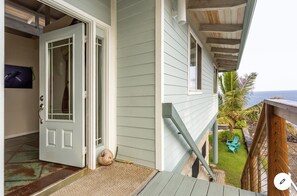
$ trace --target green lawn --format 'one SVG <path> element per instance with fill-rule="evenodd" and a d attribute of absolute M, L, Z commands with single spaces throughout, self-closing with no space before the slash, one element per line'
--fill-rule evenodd
<path fill-rule="evenodd" d="M 220 136 L 222 132 L 219 133 L 219 140 L 218 151 L 219 161 L 217 165 L 217 168 L 225 171 L 226 179 L 226 184 L 232 185 L 240 188 L 241 184 L 240 179 L 241 181 L 241 176 L 247 157 L 247 153 L 246 146 L 243 139 L 243 135 L 241 130 L 236 129 L 235 128 L 234 133 L 238 133 L 240 137 L 240 141 L 241 145 L 237 152 L 235 153 L 230 152 L 232 151 L 228 151 L 228 149 L 225 143 L 220 141 Z M 213 135 L 209 135 L 209 141 L 211 145 L 212 143 Z M 210 164 L 212 161 L 213 154 L 211 149 L 210 154 Z"/>

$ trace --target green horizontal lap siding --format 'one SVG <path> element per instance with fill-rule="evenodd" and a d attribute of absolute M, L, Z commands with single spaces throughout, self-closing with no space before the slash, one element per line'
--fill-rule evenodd
<path fill-rule="evenodd" d="M 117 126 L 118 158 L 131 161 L 143 165 L 151 167 L 155 167 L 155 0 L 118 0 L 117 3 Z"/>
<path fill-rule="evenodd" d="M 62 0 L 70 4 L 87 13 L 104 22 L 105 23 L 110 25 L 111 23 L 111 4 L 110 0 Z"/>
<path fill-rule="evenodd" d="M 164 91 L 164 102 L 172 102 L 179 113 L 194 140 L 196 140 L 216 114 L 218 110 L 218 101 L 217 96 L 213 94 L 213 65 L 210 57 L 206 50 L 203 47 L 202 62 L 202 94 L 194 95 L 188 95 L 188 25 L 180 25 L 171 17 L 171 0 L 165 0 L 164 21 Z M 170 120 L 164 120 L 164 154 L 165 170 L 173 170 L 188 150 L 188 146 L 177 132 L 178 132 Z"/>
<path fill-rule="evenodd" d="M 138 76 L 150 74 L 154 74 L 155 72 L 154 63 L 147 63 L 145 64 L 141 64 L 123 67 L 117 67 L 118 73 L 118 78 L 124 78 L 134 76 Z"/>

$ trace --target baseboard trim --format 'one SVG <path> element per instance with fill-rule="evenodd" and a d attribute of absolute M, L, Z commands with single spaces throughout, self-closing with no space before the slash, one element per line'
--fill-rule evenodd
<path fill-rule="evenodd" d="M 39 132 L 39 130 L 35 130 L 33 131 L 25 132 L 14 134 L 10 134 L 12 135 L 5 136 L 5 139 L 8 139 L 21 136 L 28 135 L 30 134 Z"/>

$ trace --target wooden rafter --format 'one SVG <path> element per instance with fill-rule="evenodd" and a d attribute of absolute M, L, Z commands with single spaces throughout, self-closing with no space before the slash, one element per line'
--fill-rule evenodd
<path fill-rule="evenodd" d="M 217 69 L 219 70 L 217 71 L 222 72 L 229 72 L 236 71 L 236 68 L 235 67 L 229 68 L 230 67 L 227 68 L 223 67 L 222 69 L 221 67 Z"/>
<path fill-rule="evenodd" d="M 35 22 L 37 25 L 36 20 L 38 20 L 39 17 L 36 15 L 31 17 L 30 17 L 27 22 L 29 24 L 31 24 L 35 19 Z M 40 13 L 42 9 L 43 9 L 45 5 L 43 4 L 41 4 L 36 12 L 39 13 Z M 38 28 L 38 25 L 37 26 Z"/>
<path fill-rule="evenodd" d="M 242 30 L 243 29 L 243 25 L 241 24 L 200 24 L 199 30 L 205 32 L 237 32 Z"/>
<path fill-rule="evenodd" d="M 237 65 L 233 65 L 225 64 L 223 65 L 219 65 L 218 68 L 225 69 L 236 69 Z"/>
<path fill-rule="evenodd" d="M 219 59 L 233 60 L 237 60 L 238 58 L 238 56 L 232 55 L 226 55 L 220 54 L 216 54 L 215 53 L 214 58 Z"/>
<path fill-rule="evenodd" d="M 236 71 L 236 68 L 218 68 L 218 71 L 221 72 L 225 72 Z"/>
<path fill-rule="evenodd" d="M 45 26 L 49 25 L 50 23 L 50 7 L 49 6 L 45 6 Z"/>
<path fill-rule="evenodd" d="M 216 38 L 207 38 L 206 44 L 207 43 L 214 44 L 218 44 L 231 45 L 235 45 L 240 44 L 241 40 L 239 39 L 232 39 Z"/>
<path fill-rule="evenodd" d="M 239 51 L 239 49 L 235 49 L 225 48 L 212 47 L 211 50 L 211 52 L 220 53 L 238 53 Z"/>
<path fill-rule="evenodd" d="M 236 69 L 236 65 L 225 65 L 217 67 L 220 69 L 231 70 L 235 70 Z"/>
<path fill-rule="evenodd" d="M 25 22 L 29 24 L 33 24 L 32 23 L 34 19 L 36 20 L 35 23 L 38 23 L 41 18 L 43 19 L 46 17 L 40 12 L 44 7 L 46 5 L 41 5 L 38 9 L 37 11 L 32 10 L 26 7 L 9 0 L 5 0 L 5 5 L 12 8 L 20 11 L 31 15 L 31 17 L 27 19 L 28 18 L 23 18 L 19 16 L 16 16 L 16 18 L 13 18 L 21 22 Z M 14 15 L 15 17 L 14 13 L 11 13 L 6 10 L 5 9 L 5 14 L 8 15 Z M 50 17 L 50 21 L 53 22 L 56 20 Z M 35 26 L 36 26 L 38 27 L 39 26 L 35 24 Z M 18 17 L 20 18 L 17 19 L 17 17 Z M 9 17 L 11 18 L 13 17 Z"/>
<path fill-rule="evenodd" d="M 194 0 L 190 0 L 188 4 L 188 8 L 189 10 L 198 11 L 205 11 L 223 9 L 227 9 L 231 8 L 242 7 L 246 5 L 247 1 L 248 0 L 199 0 L 201 1 Z"/>
<path fill-rule="evenodd" d="M 8 0 L 5 0 L 5 4 L 7 5 L 15 8 L 25 12 L 30 13 L 36 16 L 43 17 L 43 16 L 42 14 L 32 10 L 28 8 L 13 2 Z"/>
<path fill-rule="evenodd" d="M 220 65 L 219 66 L 219 67 L 224 68 L 236 68 L 237 66 L 237 64 L 222 64 Z"/>
<path fill-rule="evenodd" d="M 230 65 L 234 65 L 232 64 L 236 65 L 237 63 L 237 61 L 229 60 L 222 59 L 218 59 L 215 61 L 219 64 L 224 65 L 222 64 Z"/>
<path fill-rule="evenodd" d="M 34 26 L 28 24 L 8 17 L 5 17 L 5 26 L 13 29 L 27 33 L 32 35 L 39 36 L 41 33 L 42 35 L 42 30 L 34 27 Z"/>

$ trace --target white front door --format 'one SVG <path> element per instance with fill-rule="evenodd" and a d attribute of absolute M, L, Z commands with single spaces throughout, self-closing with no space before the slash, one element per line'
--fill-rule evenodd
<path fill-rule="evenodd" d="M 64 164 L 79 167 L 85 167 L 85 83 L 84 72 L 85 68 L 84 33 L 84 24 L 81 23 L 40 35 L 40 101 L 39 109 L 40 121 L 40 147 L 39 156 L 40 160 Z"/>

